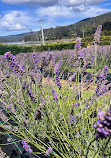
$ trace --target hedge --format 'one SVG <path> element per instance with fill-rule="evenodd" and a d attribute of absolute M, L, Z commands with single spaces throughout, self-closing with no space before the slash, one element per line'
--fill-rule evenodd
<path fill-rule="evenodd" d="M 15 55 L 19 53 L 21 53 L 26 52 L 24 53 L 37 51 L 41 52 L 42 51 L 54 50 L 58 50 L 60 51 L 64 49 L 74 49 L 75 43 L 73 42 L 71 43 L 66 43 L 54 44 L 50 44 L 38 46 L 32 45 L 28 46 L 16 45 L 4 45 L 0 44 L 0 53 L 2 56 L 5 52 L 10 51 Z M 86 43 L 82 43 L 82 47 L 86 47 Z"/>
<path fill-rule="evenodd" d="M 74 47 L 76 43 L 72 42 L 73 43 L 67 43 L 53 44 L 42 45 L 40 46 L 35 46 L 35 51 L 48 51 L 49 47 L 51 51 L 54 50 L 59 50 L 60 51 L 64 49 L 66 50 L 67 49 L 74 49 Z M 86 43 L 82 43 L 82 47 L 86 47 Z"/>
<path fill-rule="evenodd" d="M 105 45 L 110 45 L 110 41 L 101 41 L 100 44 L 100 46 Z"/>
<path fill-rule="evenodd" d="M 111 36 L 101 36 L 100 46 L 101 45 L 110 45 L 111 41 Z"/>
<path fill-rule="evenodd" d="M 33 47 L 32 46 L 28 46 L 14 45 L 4 45 L 0 44 L 0 54 L 2 55 L 6 52 L 10 51 L 15 55 L 19 53 L 26 52 L 33 52 Z"/>

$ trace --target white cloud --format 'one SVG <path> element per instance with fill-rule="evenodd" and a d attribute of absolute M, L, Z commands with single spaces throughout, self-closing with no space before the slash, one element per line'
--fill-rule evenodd
<path fill-rule="evenodd" d="M 88 10 L 87 8 L 87 10 L 83 12 L 83 16 L 88 17 L 93 17 L 106 13 L 111 11 L 111 9 L 107 9 L 94 6 L 90 6 Z"/>
<path fill-rule="evenodd" d="M 50 6 L 46 8 L 45 7 L 39 8 L 37 10 L 37 16 L 41 17 L 45 17 L 45 16 L 51 19 L 52 17 L 52 19 L 55 18 L 75 18 L 84 17 L 84 18 L 97 16 L 101 14 L 106 13 L 111 11 L 111 9 L 107 9 L 95 6 L 87 6 L 81 5 L 70 7 L 63 6 L 59 6 L 55 5 L 57 6 Z"/>
<path fill-rule="evenodd" d="M 94 17 L 111 11 L 110 9 L 107 9 L 95 6 L 96 5 L 92 6 L 88 6 L 80 5 L 71 7 L 70 5 L 70 7 L 64 6 L 60 6 L 56 5 L 54 6 L 50 6 L 46 8 L 45 7 L 39 8 L 38 7 L 36 14 L 37 12 L 37 16 L 41 18 L 41 17 L 46 21 L 43 21 L 43 28 L 47 28 L 54 27 L 58 25 L 64 26 L 70 24 L 70 23 L 74 23 L 77 22 L 77 19 L 81 19 L 85 18 L 83 19 L 90 17 Z M 65 20 L 62 20 L 63 19 Z"/>
<path fill-rule="evenodd" d="M 22 30 L 26 29 L 26 27 L 18 23 L 17 23 L 10 29 L 15 30 Z"/>
<path fill-rule="evenodd" d="M 32 4 L 43 5 L 47 5 L 45 6 L 49 5 L 53 5 L 56 4 L 58 0 L 0 0 L 2 2 L 9 4 L 30 4 L 34 5 Z"/>
<path fill-rule="evenodd" d="M 52 6 L 45 8 L 41 8 L 37 9 L 37 15 L 43 17 L 41 16 L 45 16 L 54 17 L 52 18 L 57 17 L 72 17 L 72 7 L 68 7 L 68 8 L 63 6 L 59 6 L 55 5 L 57 6 Z"/>
<path fill-rule="evenodd" d="M 0 30 L 8 30 L 6 31 L 11 30 L 22 30 L 26 29 L 26 26 L 31 19 L 26 13 L 18 11 L 13 11 L 11 12 L 6 14 L 2 17 L 0 19 Z"/>
<path fill-rule="evenodd" d="M 59 4 L 69 6 L 73 6 L 86 5 L 95 5 L 104 1 L 108 1 L 106 0 L 59 0 Z"/>
<path fill-rule="evenodd" d="M 73 11 L 76 12 L 80 12 L 81 13 L 91 8 L 90 7 L 90 6 L 79 5 L 77 6 L 73 6 Z"/>
<path fill-rule="evenodd" d="M 27 27 L 20 25 L 22 24 L 17 23 L 13 25 L 8 22 L 5 21 L 1 23 L 3 24 L 1 25 L 2 27 L 3 28 L 7 30 L 7 29 L 11 31 L 12 30 L 13 31 L 14 29 L 14 31 L 18 30 L 16 31 L 21 30 L 23 30 Z"/>
<path fill-rule="evenodd" d="M 37 8 L 35 9 L 34 10 L 35 7 L 30 10 L 20 11 L 14 10 L 16 11 L 6 11 L 9 13 L 7 13 L 3 16 L 0 15 L 0 31 L 18 31 L 18 32 L 23 30 L 30 29 L 30 28 L 34 30 L 40 30 L 40 23 L 37 21 L 40 20 L 42 18 L 44 19 L 43 24 L 43 28 L 47 28 L 54 27 L 58 25 L 67 25 L 71 23 L 74 23 L 84 18 L 92 17 L 111 11 L 110 9 L 105 9 L 95 5 L 98 4 L 101 2 L 106 1 L 104 0 L 0 0 L 1 1 L 5 3 L 12 4 L 30 4 L 31 7 L 32 5 L 33 4 L 37 4 Z"/>
<path fill-rule="evenodd" d="M 0 0 L 1 2 L 9 4 L 27 4 L 25 5 L 30 4 L 30 5 L 37 4 L 39 6 L 45 6 L 60 5 L 69 7 L 72 6 L 70 7 L 75 6 L 85 5 L 83 6 L 90 5 L 95 5 L 100 3 L 104 1 L 108 1 L 106 0 Z"/>
<path fill-rule="evenodd" d="M 62 6 L 66 6 L 68 8 L 69 7 L 73 7 L 73 10 L 79 12 L 83 12 L 89 9 L 91 8 L 89 7 L 95 6 L 100 3 L 105 2 L 103 1 L 108 1 L 106 0 L 59 0 L 59 5 Z"/>

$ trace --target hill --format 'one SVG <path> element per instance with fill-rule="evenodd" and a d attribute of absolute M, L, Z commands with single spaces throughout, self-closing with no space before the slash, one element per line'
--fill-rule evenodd
<path fill-rule="evenodd" d="M 66 26 L 63 26 L 59 27 L 59 26 L 55 28 L 44 29 L 44 32 L 45 40 L 50 40 L 56 39 L 69 38 L 78 36 L 82 37 L 83 35 L 83 30 L 85 35 L 86 36 L 90 36 L 94 34 L 95 30 L 96 29 L 98 25 L 103 25 L 103 29 L 102 34 L 105 35 L 111 35 L 111 12 L 108 13 L 104 14 L 103 14 L 99 16 L 94 17 L 85 19 L 78 22 L 77 23 Z M 17 35 L 13 36 L 0 37 L 0 39 L 4 40 L 9 40 L 13 41 L 18 40 L 32 41 L 37 41 L 41 40 L 41 32 L 39 31 L 37 32 L 32 32 L 24 34 Z"/>

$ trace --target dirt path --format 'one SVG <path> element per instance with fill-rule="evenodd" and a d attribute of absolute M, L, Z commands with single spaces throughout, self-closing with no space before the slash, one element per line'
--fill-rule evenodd
<path fill-rule="evenodd" d="M 69 82 L 65 80 L 63 80 L 61 78 L 60 83 L 61 83 L 63 87 L 72 89 L 76 88 L 77 84 L 78 83 L 71 81 L 73 82 Z M 44 84 L 48 84 L 55 85 L 54 80 L 54 78 L 46 77 L 48 78 L 44 78 L 42 83 Z M 87 86 L 83 87 L 83 90 L 86 91 L 90 91 L 94 92 L 95 88 L 94 85 L 88 84 Z M 80 82 L 79 85 L 81 84 Z"/>

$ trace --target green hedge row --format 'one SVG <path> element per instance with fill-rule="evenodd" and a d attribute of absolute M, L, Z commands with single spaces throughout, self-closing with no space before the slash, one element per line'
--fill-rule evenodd
<path fill-rule="evenodd" d="M 14 45 L 4 45 L 0 44 L 0 54 L 2 55 L 6 52 L 10 51 L 15 55 L 19 53 L 26 52 L 33 52 L 33 47 L 32 46 L 28 46 Z"/>
<path fill-rule="evenodd" d="M 111 41 L 111 36 L 101 36 L 100 46 L 101 45 L 110 45 Z"/>
<path fill-rule="evenodd" d="M 111 42 L 109 41 L 101 41 L 100 43 L 101 47 L 103 45 L 110 45 Z"/>
<path fill-rule="evenodd" d="M 35 51 L 48 51 L 49 48 L 51 51 L 55 50 L 59 50 L 60 51 L 64 49 L 66 50 L 69 49 L 74 49 L 74 47 L 76 43 L 72 42 L 73 43 L 67 43 L 53 44 L 42 45 L 40 46 L 35 46 Z M 86 47 L 86 43 L 82 43 L 82 47 Z"/>
<path fill-rule="evenodd" d="M 40 51 L 56 50 L 60 50 L 60 51 L 64 49 L 74 49 L 75 44 L 74 42 L 72 43 L 66 43 L 54 44 L 50 44 L 38 46 L 32 45 L 28 46 L 16 45 L 4 45 L 0 44 L 0 54 L 2 55 L 6 52 L 10 51 L 15 55 L 19 53 L 26 52 L 24 53 L 37 51 L 42 52 Z M 86 47 L 86 43 L 82 43 L 82 47 Z"/>

